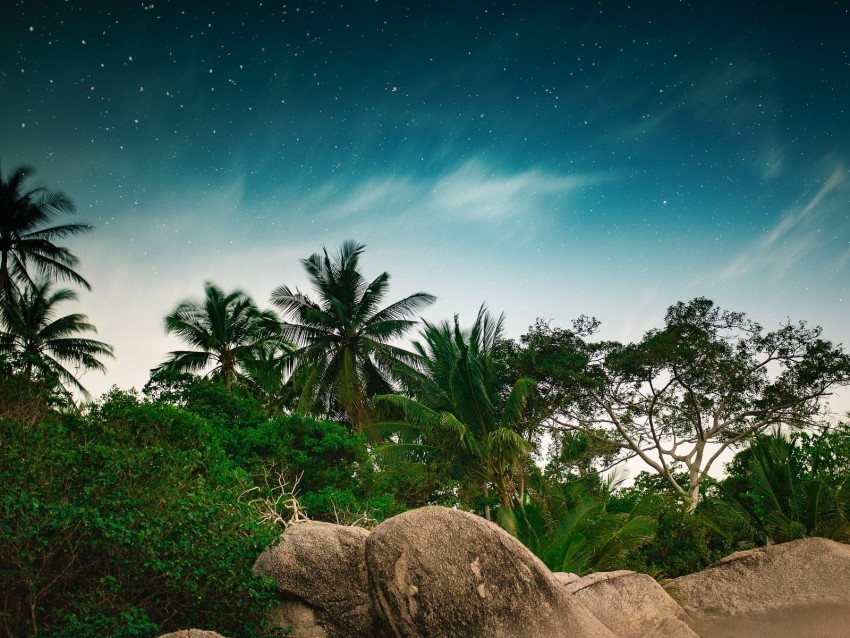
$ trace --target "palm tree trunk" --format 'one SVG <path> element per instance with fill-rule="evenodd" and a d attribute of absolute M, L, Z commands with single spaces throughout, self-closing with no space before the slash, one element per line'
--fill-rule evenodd
<path fill-rule="evenodd" d="M 484 511 L 486 520 L 491 522 L 491 512 L 489 502 L 490 493 L 489 491 L 489 487 L 485 481 L 481 486 L 482 492 L 484 496 L 485 500 Z"/>
<path fill-rule="evenodd" d="M 2 252 L 2 259 L 0 259 L 0 295 L 4 294 L 6 290 L 8 278 L 8 253 L 5 249 Z"/>

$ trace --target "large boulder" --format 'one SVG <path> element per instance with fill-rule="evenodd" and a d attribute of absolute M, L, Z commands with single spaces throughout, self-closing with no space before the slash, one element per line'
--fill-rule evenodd
<path fill-rule="evenodd" d="M 290 633 L 286 635 L 292 638 L 328 638 L 328 633 L 316 618 L 316 609 L 299 599 L 282 594 L 278 603 L 269 612 L 268 618 L 275 627 L 284 628 L 290 628 Z"/>
<path fill-rule="evenodd" d="M 623 570 L 610 572 L 598 572 L 566 584 L 566 589 L 597 618 L 620 638 L 640 638 L 649 632 L 658 629 L 668 619 L 686 620 L 686 614 L 676 601 L 649 575 Z M 672 623 L 666 628 L 669 633 Z"/>
<path fill-rule="evenodd" d="M 500 528 L 473 514 L 440 507 L 426 507 L 401 514 L 380 524 L 365 541 L 370 593 L 381 621 L 398 637 L 455 638 L 469 636 L 544 638 L 614 638 L 612 633 L 573 598 L 546 567 L 520 543 Z"/>
<path fill-rule="evenodd" d="M 834 605 L 845 608 L 850 602 L 850 546 L 823 538 L 809 538 L 733 554 L 700 572 L 680 577 L 672 581 L 672 590 L 690 616 L 698 620 L 709 620 L 745 614 L 812 605 Z"/>
<path fill-rule="evenodd" d="M 364 547 L 369 532 L 363 528 L 310 521 L 290 526 L 279 543 L 263 552 L 254 564 L 254 571 L 277 580 L 282 602 L 272 617 L 280 623 L 292 624 L 294 637 L 322 636 L 319 632 L 323 630 L 329 638 L 370 638 L 376 633 L 373 625 L 374 619 L 368 592 Z"/>

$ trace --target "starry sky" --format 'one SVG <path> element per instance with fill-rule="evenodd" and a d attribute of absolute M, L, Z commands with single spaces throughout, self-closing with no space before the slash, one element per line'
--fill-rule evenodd
<path fill-rule="evenodd" d="M 31 183 L 66 192 L 94 231 L 67 244 L 81 259 L 80 272 L 94 285 L 73 311 L 85 311 L 117 353 L 106 376 L 90 373 L 81 380 L 93 393 L 145 384 L 150 369 L 181 344 L 163 332 L 162 319 L 182 298 L 201 295 L 204 280 L 247 291 L 263 307 L 278 284 L 306 286 L 299 259 L 351 237 L 367 245 L 362 268 L 370 279 L 385 270 L 392 274 L 389 302 L 423 289 L 439 297 L 425 318 L 438 321 L 458 313 L 468 325 L 482 301 L 506 316 L 507 336 L 519 336 L 539 316 L 563 327 L 581 313 L 600 318 L 603 337 L 630 340 L 661 324 L 666 307 L 677 301 L 705 295 L 727 309 L 742 310 L 770 329 L 789 319 L 821 324 L 827 338 L 850 345 L 850 5 L 842 0 L 525 2 L 342 0 L 334 2 L 235 2 L 0 0 L 0 166 L 5 174 L 22 163 L 37 168 Z"/>

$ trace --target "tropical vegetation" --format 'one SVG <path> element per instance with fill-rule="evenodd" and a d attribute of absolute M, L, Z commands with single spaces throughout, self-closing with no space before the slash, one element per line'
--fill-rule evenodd
<path fill-rule="evenodd" d="M 86 224 L 53 224 L 74 207 L 63 194 L 22 185 L 31 171 L 20 168 L 0 184 L 0 587 L 0 630 L 8 636 L 146 636 L 198 625 L 238 638 L 274 636 L 265 613 L 275 601 L 274 584 L 251 571 L 254 558 L 289 526 L 305 518 L 368 527 L 407 509 L 432 504 L 461 508 L 495 520 L 555 570 L 582 574 L 599 569 L 633 569 L 668 578 L 700 569 L 732 551 L 814 535 L 850 543 L 850 425 L 826 414 L 824 398 L 850 381 L 850 356 L 803 322 L 766 330 L 740 312 L 722 309 L 703 297 L 670 306 L 663 325 L 630 344 L 595 339 L 600 322 L 581 316 L 567 330 L 539 321 L 515 341 L 504 337 L 504 319 L 482 307 L 470 324 L 417 318 L 435 299 L 422 291 L 387 304 L 390 274 L 367 277 L 360 263 L 366 246 L 347 240 L 333 256 L 324 249 L 301 261 L 313 290 L 309 295 L 283 284 L 270 297 L 282 316 L 261 307 L 244 292 L 205 283 L 203 297 L 181 300 L 164 319 L 164 331 L 185 345 L 166 355 L 140 393 L 116 389 L 91 402 L 81 381 L 88 371 L 102 372 L 113 348 L 91 337 L 96 328 L 83 313 L 62 313 L 59 306 L 79 302 L 73 290 L 57 286 L 57 280 L 89 288 L 70 249 L 52 243 L 90 230 Z M 639 458 L 646 470 L 624 484 L 618 465 Z"/>
<path fill-rule="evenodd" d="M 503 316 L 495 318 L 482 306 L 472 327 L 467 332 L 461 329 L 456 315 L 453 323 L 445 322 L 435 326 L 425 321 L 421 340 L 413 343 L 422 371 L 408 374 L 407 383 L 414 398 L 398 394 L 387 394 L 376 398 L 380 405 L 400 415 L 401 421 L 380 423 L 382 430 L 417 428 L 436 441 L 440 454 L 452 459 L 457 472 L 463 474 L 465 486 L 479 489 L 484 498 L 485 517 L 490 519 L 489 493 L 494 490 L 501 506 L 510 508 L 514 497 L 523 498 L 522 486 L 517 490 L 517 481 L 523 484 L 523 471 L 534 444 L 523 437 L 523 407 L 535 383 L 525 376 L 515 380 L 506 394 L 493 354 L 503 330 Z"/>

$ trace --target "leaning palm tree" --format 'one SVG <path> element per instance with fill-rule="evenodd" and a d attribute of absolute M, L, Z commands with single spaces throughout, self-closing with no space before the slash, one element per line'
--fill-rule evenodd
<path fill-rule="evenodd" d="M 75 213 L 75 208 L 70 199 L 60 192 L 51 192 L 42 187 L 26 190 L 23 185 L 26 178 L 34 171 L 27 167 L 18 167 L 6 181 L 0 176 L 0 294 L 4 294 L 19 281 L 33 287 L 34 283 L 28 266 L 33 266 L 42 276 L 69 281 L 90 289 L 88 282 L 74 270 L 79 261 L 67 248 L 55 245 L 54 241 L 89 231 L 91 226 L 79 223 L 51 225 L 58 215 Z"/>
<path fill-rule="evenodd" d="M 265 352 L 280 345 L 280 334 L 278 317 L 271 311 L 260 311 L 251 298 L 238 289 L 226 294 L 222 289 L 209 281 L 204 285 L 205 295 L 203 299 L 187 299 L 179 303 L 175 309 L 164 318 L 165 333 L 176 335 L 194 349 L 169 352 L 168 359 L 154 370 L 173 370 L 185 372 L 193 372 L 213 366 L 208 376 L 222 379 L 229 393 L 234 381 L 242 382 L 245 365 L 262 357 Z"/>
<path fill-rule="evenodd" d="M 272 293 L 272 301 L 290 321 L 283 323 L 283 337 L 297 345 L 293 381 L 300 391 L 299 410 L 330 415 L 345 415 L 357 432 L 373 419 L 369 397 L 391 391 L 395 367 L 415 360 L 413 354 L 389 342 L 401 337 L 417 323 L 410 316 L 434 302 L 435 296 L 421 292 L 413 294 L 384 308 L 378 309 L 388 289 L 389 274 L 385 272 L 369 283 L 359 271 L 359 258 L 366 246 L 350 240 L 343 243 L 333 261 L 325 250 L 301 261 L 316 292 L 315 301 L 297 289 L 281 286 Z"/>
<path fill-rule="evenodd" d="M 79 337 L 80 333 L 97 331 L 85 315 L 77 313 L 58 317 L 56 307 L 62 301 L 76 301 L 76 293 L 68 289 L 51 290 L 51 283 L 47 281 L 33 283 L 31 288 L 20 291 L 13 290 L 0 298 L 0 317 L 2 324 L 0 335 L 0 351 L 17 355 L 23 362 L 22 367 L 25 377 L 33 382 L 36 378 L 57 379 L 60 390 L 67 393 L 72 387 L 88 399 L 89 394 L 79 381 L 78 374 L 70 370 L 69 366 L 84 371 L 92 370 L 105 371 L 105 367 L 97 357 L 114 356 L 112 347 L 100 341 Z"/>
<path fill-rule="evenodd" d="M 409 385 L 416 399 L 400 395 L 384 395 L 375 399 L 387 412 L 401 415 L 401 421 L 381 423 L 379 429 L 390 430 L 397 425 L 402 429 L 410 426 L 427 431 L 444 433 L 445 439 L 458 441 L 460 449 L 454 451 L 467 473 L 467 479 L 479 488 L 487 500 L 492 489 L 498 496 L 500 505 L 510 508 L 515 490 L 514 480 L 528 458 L 533 445 L 520 434 L 524 405 L 534 388 L 533 380 L 523 377 L 516 380 L 507 396 L 503 398 L 492 351 L 502 335 L 503 315 L 495 320 L 482 305 L 473 327 L 468 331 L 461 331 L 456 315 L 452 325 L 447 322 L 437 325 L 426 323 L 421 335 L 424 340 L 413 344 L 425 372 L 410 380 Z M 485 505 L 485 518 L 490 518 L 489 505 Z"/>

